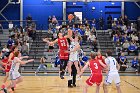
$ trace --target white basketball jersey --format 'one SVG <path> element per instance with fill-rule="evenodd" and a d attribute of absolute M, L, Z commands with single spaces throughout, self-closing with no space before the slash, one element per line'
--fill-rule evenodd
<path fill-rule="evenodd" d="M 20 65 L 20 63 L 18 61 L 17 63 L 15 59 L 18 57 L 15 57 L 12 62 L 12 65 L 10 71 L 18 72 Z"/>
<path fill-rule="evenodd" d="M 77 44 L 78 46 L 78 42 L 74 42 L 72 41 L 70 45 L 70 51 L 74 49 L 76 46 Z M 72 52 L 69 54 L 78 54 L 78 51 L 74 51 L 76 52 Z"/>
<path fill-rule="evenodd" d="M 118 72 L 116 65 L 117 63 L 116 59 L 113 57 L 108 57 L 105 59 L 105 63 L 109 65 L 109 73 L 116 72 Z"/>

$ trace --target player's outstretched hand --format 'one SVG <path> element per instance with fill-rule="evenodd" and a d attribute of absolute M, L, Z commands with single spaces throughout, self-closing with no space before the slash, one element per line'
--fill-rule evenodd
<path fill-rule="evenodd" d="M 35 59 L 32 59 L 28 60 L 28 62 L 33 62 L 34 60 Z"/>

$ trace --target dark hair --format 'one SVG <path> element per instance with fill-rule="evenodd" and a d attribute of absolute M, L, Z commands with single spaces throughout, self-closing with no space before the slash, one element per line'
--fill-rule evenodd
<path fill-rule="evenodd" d="M 108 56 L 112 56 L 112 51 L 111 50 L 107 50 L 106 52 Z"/>
<path fill-rule="evenodd" d="M 19 51 L 18 51 L 13 54 L 15 55 L 13 56 L 18 57 L 19 53 Z"/>
<path fill-rule="evenodd" d="M 96 53 L 95 52 L 91 52 L 90 55 L 91 59 L 95 59 L 96 55 Z"/>
<path fill-rule="evenodd" d="M 12 47 L 12 51 L 16 50 L 14 49 L 18 47 L 16 45 Z"/>

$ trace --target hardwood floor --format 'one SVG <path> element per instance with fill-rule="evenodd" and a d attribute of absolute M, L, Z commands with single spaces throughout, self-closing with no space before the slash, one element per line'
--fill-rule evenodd
<path fill-rule="evenodd" d="M 67 79 L 62 80 L 57 76 L 25 76 L 23 77 L 24 81 L 20 84 L 18 85 L 14 93 L 82 93 L 83 88 L 85 83 L 85 81 L 88 77 L 87 76 L 83 76 L 82 80 L 78 81 L 77 81 L 76 85 L 78 86 L 74 88 L 68 88 L 67 85 Z M 122 93 L 140 93 L 140 77 L 138 76 L 121 76 L 121 85 Z M 108 87 L 109 93 L 117 93 L 116 90 L 115 85 L 113 84 L 109 86 Z M 95 88 L 96 88 L 94 84 L 93 86 L 88 89 L 88 93 L 95 93 Z M 0 84 L 2 84 L 3 76 L 0 76 Z M 101 86 L 100 93 L 103 93 L 102 84 Z"/>

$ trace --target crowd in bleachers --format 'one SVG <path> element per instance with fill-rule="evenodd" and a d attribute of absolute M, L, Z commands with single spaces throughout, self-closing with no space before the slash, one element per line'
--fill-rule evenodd
<path fill-rule="evenodd" d="M 20 26 L 19 27 L 14 24 L 12 23 L 14 22 L 9 22 L 9 39 L 7 41 L 7 45 L 4 46 L 1 51 L 1 57 L 2 57 L 7 53 L 11 51 L 12 47 L 16 45 L 17 47 L 18 45 L 19 50 L 21 53 L 21 54 L 25 56 L 25 55 L 29 55 L 29 48 L 30 44 L 29 43 L 33 41 L 34 39 L 35 41 L 36 35 L 36 29 L 35 24 L 36 23 L 32 22 L 32 19 L 30 15 L 26 18 L 26 26 L 24 28 Z"/>
<path fill-rule="evenodd" d="M 48 38 L 52 38 L 52 40 L 56 39 L 57 37 L 57 33 L 60 31 L 64 33 L 65 34 L 67 33 L 67 29 L 71 29 L 73 31 L 74 35 L 78 35 L 82 37 L 82 40 L 80 44 L 83 45 L 81 44 L 85 44 L 89 43 L 87 44 L 92 44 L 94 52 L 95 51 L 99 50 L 98 49 L 97 45 L 96 30 L 95 24 L 96 26 L 95 21 L 95 19 L 93 20 L 91 26 L 87 19 L 83 19 L 85 20 L 81 23 L 80 19 L 75 14 L 74 17 L 71 21 L 70 19 L 69 22 L 65 25 L 61 24 L 63 25 L 59 25 L 59 24 L 55 16 L 53 16 L 51 17 L 50 15 L 48 19 L 49 27 L 48 33 L 50 34 Z"/>
<path fill-rule="evenodd" d="M 127 59 L 125 55 L 123 54 L 125 53 L 129 55 L 132 53 L 134 53 L 134 60 L 132 60 L 132 67 L 135 68 L 136 68 L 136 72 L 137 70 L 137 66 L 134 65 L 134 63 L 136 63 L 138 66 L 138 62 L 137 61 L 135 62 L 134 61 L 138 59 L 138 54 L 140 50 L 140 33 L 139 26 L 136 22 L 132 23 L 129 20 L 125 14 L 125 16 L 123 19 L 122 17 L 118 18 L 119 19 L 113 22 L 112 23 L 112 28 L 111 37 L 112 37 L 116 47 L 116 52 L 120 54 L 119 56 L 118 54 L 118 60 L 120 63 L 120 65 L 124 68 L 121 70 L 125 71 L 126 67 L 129 67 L 125 64 L 127 63 Z"/>

